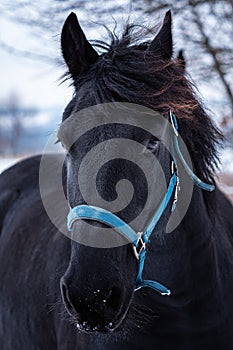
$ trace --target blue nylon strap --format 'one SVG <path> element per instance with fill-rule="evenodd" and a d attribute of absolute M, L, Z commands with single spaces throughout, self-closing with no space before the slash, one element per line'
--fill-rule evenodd
<path fill-rule="evenodd" d="M 173 193 L 174 189 L 176 185 L 177 179 L 176 173 L 174 173 L 169 183 L 169 185 L 166 194 L 161 203 L 159 207 L 151 221 L 146 228 L 144 232 L 145 235 L 149 238 L 153 231 L 159 220 L 166 208 L 170 200 Z"/>
<path fill-rule="evenodd" d="M 93 220 L 101 222 L 113 228 L 125 237 L 137 248 L 139 243 L 139 236 L 130 226 L 117 216 L 109 211 L 98 207 L 86 205 L 80 205 L 71 209 L 68 215 L 67 227 L 70 232 L 73 224 L 76 220 L 82 219 Z M 171 198 L 174 189 L 176 185 L 177 178 L 176 173 L 174 173 L 169 183 L 168 189 L 155 215 L 143 233 L 142 238 L 145 243 L 149 243 L 149 238 L 161 216 L 165 210 Z M 170 290 L 166 287 L 156 281 L 147 280 L 143 280 L 142 276 L 143 272 L 146 253 L 146 249 L 142 249 L 139 255 L 139 262 L 138 273 L 136 281 L 136 286 L 135 290 L 138 290 L 144 287 L 148 287 L 151 288 L 162 295 L 170 295 Z"/>
<path fill-rule="evenodd" d="M 148 287 L 154 290 L 160 294 L 163 295 L 171 295 L 171 291 L 168 288 L 156 281 L 148 280 L 143 280 L 141 284 L 139 282 L 136 286 L 135 292 L 136 291 L 144 287 Z"/>
<path fill-rule="evenodd" d="M 207 191 L 212 192 L 215 188 L 215 186 L 211 184 L 208 184 L 204 182 L 195 175 L 188 165 L 184 158 L 179 146 L 178 138 L 178 134 L 176 133 L 174 133 L 174 137 L 173 138 L 174 146 L 173 146 L 172 144 L 172 148 L 174 153 L 174 148 L 175 145 L 175 148 L 179 157 L 179 158 L 183 165 L 187 173 L 193 180 L 196 185 L 200 188 Z M 178 132 L 178 123 L 176 117 L 174 113 L 170 113 L 172 124 L 175 129 L 176 132 Z M 174 161 L 175 161 L 175 157 L 173 156 Z"/>
<path fill-rule="evenodd" d="M 67 228 L 71 232 L 73 223 L 77 220 L 82 219 L 93 220 L 101 222 L 113 228 L 125 237 L 131 242 L 135 245 L 137 245 L 138 237 L 137 233 L 126 223 L 121 219 L 117 216 L 109 211 L 98 207 L 86 205 L 80 205 L 71 209 L 68 215 L 68 219 Z"/>
<path fill-rule="evenodd" d="M 215 188 L 215 186 L 211 184 L 207 184 L 205 183 L 196 176 L 190 168 L 186 162 L 180 150 L 177 137 L 175 137 L 174 142 L 175 144 L 175 148 L 180 159 L 187 173 L 193 180 L 196 185 L 202 189 L 206 190 L 210 192 L 212 192 Z"/>
<path fill-rule="evenodd" d="M 143 280 L 142 276 L 144 267 L 144 264 L 146 256 L 146 250 L 143 250 L 140 255 L 140 257 L 138 273 L 136 280 L 136 286 L 135 290 L 138 290 L 144 287 L 148 287 L 151 288 L 157 292 L 162 295 L 170 295 L 171 293 L 171 292 L 168 288 L 156 281 L 148 280 Z"/>
<path fill-rule="evenodd" d="M 138 241 L 139 236 L 130 226 L 117 216 L 109 211 L 95 206 L 84 205 L 80 205 L 71 209 L 68 215 L 67 220 L 67 228 L 71 232 L 73 223 L 77 220 L 83 219 L 99 221 L 115 229 L 124 236 L 137 247 Z M 167 192 L 162 201 L 155 215 L 143 233 L 144 242 L 148 242 L 149 238 L 161 216 L 165 210 L 169 202 L 176 184 L 176 173 L 174 173 L 170 181 Z"/>

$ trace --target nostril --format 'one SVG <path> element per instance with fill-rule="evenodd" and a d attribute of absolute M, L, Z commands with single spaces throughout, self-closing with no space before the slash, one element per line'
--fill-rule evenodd
<path fill-rule="evenodd" d="M 115 312 L 119 312 L 121 307 L 122 298 L 121 297 L 121 292 L 120 288 L 113 286 L 109 291 L 106 297 L 106 301 L 108 308 L 110 308 Z"/>
<path fill-rule="evenodd" d="M 71 301 L 69 295 L 69 293 L 66 283 L 63 281 L 62 280 L 60 285 L 62 298 L 66 308 L 69 313 L 72 314 L 74 311 L 75 310 L 73 305 Z"/>

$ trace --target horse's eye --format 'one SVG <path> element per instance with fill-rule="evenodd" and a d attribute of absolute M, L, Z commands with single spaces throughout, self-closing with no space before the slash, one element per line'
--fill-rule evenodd
<path fill-rule="evenodd" d="M 159 140 L 157 139 L 148 139 L 146 142 L 145 146 L 147 150 L 153 152 L 157 150 L 159 146 Z"/>

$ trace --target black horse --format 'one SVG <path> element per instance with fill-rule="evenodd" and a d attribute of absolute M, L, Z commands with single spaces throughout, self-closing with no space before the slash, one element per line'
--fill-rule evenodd
<path fill-rule="evenodd" d="M 130 243 L 111 248 L 95 248 L 77 242 L 62 235 L 49 219 L 42 203 L 39 186 L 39 172 L 41 156 L 37 156 L 23 161 L 4 172 L 0 178 L 0 282 L 0 345 L 1 350 L 102 349 L 177 349 L 182 350 L 233 349 L 233 231 L 233 215 L 232 206 L 219 190 L 209 193 L 195 186 L 187 213 L 177 228 L 170 233 L 164 231 L 170 216 L 172 199 L 170 201 L 150 238 L 144 272 L 144 277 L 159 281 L 170 288 L 171 296 L 163 296 L 148 287 L 135 292 L 135 282 L 138 266 Z M 133 103 L 147 107 L 165 116 L 172 110 L 177 117 L 180 135 L 185 142 L 192 159 L 196 175 L 206 182 L 213 182 L 214 168 L 217 161 L 216 146 L 221 138 L 220 134 L 193 92 L 192 86 L 185 76 L 183 64 L 172 57 L 171 15 L 169 11 L 160 30 L 151 42 L 138 42 L 133 26 L 128 26 L 120 39 L 113 35 L 111 45 L 97 43 L 106 49 L 100 56 L 86 38 L 73 12 L 67 19 L 62 30 L 62 51 L 75 87 L 74 97 L 65 110 L 62 121 L 68 120 L 71 115 L 87 107 L 114 101 Z M 170 176 L 170 154 L 160 142 L 143 129 L 117 124 L 90 130 L 68 150 L 63 173 L 63 181 L 70 208 L 84 203 L 77 181 L 77 170 L 84 154 L 95 145 L 116 136 L 136 141 L 148 148 L 161 163 L 168 184 Z M 131 162 L 119 158 L 114 162 L 107 162 L 97 182 L 102 196 L 111 202 L 116 196 L 115 186 L 119 179 L 126 178 L 132 182 L 136 195 L 126 210 L 122 210 L 118 215 L 128 223 L 145 204 L 147 189 L 138 168 Z M 46 159 L 54 171 L 50 176 L 50 184 L 47 196 L 52 197 L 57 193 L 53 181 L 61 162 L 59 156 L 49 154 Z M 90 233 L 95 235 L 96 222 L 88 225 Z M 55 212 L 59 213 L 60 201 L 54 201 Z M 180 197 L 187 191 L 181 182 Z M 62 225 L 64 220 L 58 215 L 57 221 Z M 158 187 L 159 181 L 155 180 L 153 191 Z M 86 187 L 90 181 L 87 170 Z M 61 141 L 66 147 L 65 138 L 61 137 Z M 83 235 L 82 224 L 78 234 Z"/>

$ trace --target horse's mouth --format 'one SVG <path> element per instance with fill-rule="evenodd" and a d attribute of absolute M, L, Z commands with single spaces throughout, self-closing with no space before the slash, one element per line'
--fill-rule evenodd
<path fill-rule="evenodd" d="M 84 322 L 85 323 L 79 324 L 81 323 L 77 323 L 77 327 L 78 331 L 80 331 L 84 333 L 91 333 L 95 332 L 102 333 L 107 333 L 115 331 L 118 327 L 118 325 L 115 326 L 111 321 L 108 325 L 104 326 L 99 325 L 95 326 L 91 326 Z"/>
<path fill-rule="evenodd" d="M 76 324 L 78 331 L 85 333 L 91 333 L 95 332 L 100 333 L 108 333 L 116 331 L 121 329 L 124 323 L 124 322 L 126 315 L 124 315 L 124 316 L 117 320 L 118 321 L 110 322 L 104 326 L 102 325 L 97 325 L 93 326 L 88 324 L 87 322 L 79 323 Z"/>
<path fill-rule="evenodd" d="M 114 320 L 109 322 L 105 325 L 104 326 L 99 324 L 97 325 L 91 325 L 86 322 L 81 323 L 77 322 L 76 325 L 78 331 L 85 333 L 95 333 L 93 332 L 102 333 L 108 333 L 112 332 L 119 331 L 123 328 L 124 324 L 125 321 L 130 308 L 131 302 L 131 300 L 125 311 L 125 312 L 120 315 L 118 315 L 117 319 Z"/>

